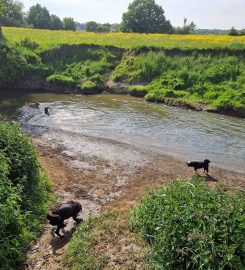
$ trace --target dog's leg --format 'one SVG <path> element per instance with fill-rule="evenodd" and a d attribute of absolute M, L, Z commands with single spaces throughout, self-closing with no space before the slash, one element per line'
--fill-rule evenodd
<path fill-rule="evenodd" d="M 77 222 L 78 224 L 82 222 L 83 220 L 84 219 L 77 218 L 77 214 L 75 215 L 73 215 L 73 220 Z"/>
<path fill-rule="evenodd" d="M 59 238 L 63 238 L 65 236 L 63 235 L 64 236 L 60 235 L 60 232 L 59 234 L 60 229 L 61 229 L 65 227 L 64 223 L 62 221 L 62 223 L 58 225 L 56 231 L 55 230 L 56 236 L 57 234 Z"/>

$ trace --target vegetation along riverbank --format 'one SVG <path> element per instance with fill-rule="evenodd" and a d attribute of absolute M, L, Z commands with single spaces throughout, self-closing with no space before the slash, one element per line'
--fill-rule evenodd
<path fill-rule="evenodd" d="M 96 94 L 104 91 L 121 93 L 121 92 L 144 98 L 148 101 L 157 102 L 199 110 L 205 110 L 230 114 L 244 117 L 245 113 L 245 38 L 228 36 L 200 36 L 152 34 L 110 33 L 106 34 L 86 33 L 75 33 L 60 31 L 39 30 L 15 28 L 3 28 L 5 42 L 0 43 L 0 56 L 2 64 L 0 68 L 0 88 L 5 89 L 9 88 L 26 89 L 26 88 L 69 93 Z"/>
<path fill-rule="evenodd" d="M 42 226 L 46 212 L 48 208 L 51 197 L 50 188 L 50 184 L 43 172 L 37 159 L 37 155 L 30 141 L 16 125 L 0 124 L 0 212 L 0 256 L 1 264 L 0 269 L 16 269 L 16 265 L 20 264 L 25 257 L 23 251 L 29 246 L 31 241 L 39 236 L 42 230 Z"/>

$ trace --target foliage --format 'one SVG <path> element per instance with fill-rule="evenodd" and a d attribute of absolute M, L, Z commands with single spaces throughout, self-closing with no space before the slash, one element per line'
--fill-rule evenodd
<path fill-rule="evenodd" d="M 244 269 L 244 242 L 243 233 L 245 218 L 244 220 L 245 203 L 244 192 L 238 194 L 234 197 L 230 195 L 222 188 L 211 188 L 199 178 L 188 182 L 178 180 L 167 186 L 154 192 L 149 193 L 139 206 L 134 211 L 132 217 L 134 226 L 152 246 L 151 257 L 156 269 L 201 269 Z"/>
<path fill-rule="evenodd" d="M 69 17 L 65 17 L 63 20 L 63 24 L 64 30 L 75 31 L 76 31 L 76 24 L 73 18 Z"/>
<path fill-rule="evenodd" d="M 16 125 L 0 124 L 0 191 L 1 195 L 0 200 L 0 253 L 1 267 L 4 269 L 16 269 L 15 265 L 23 259 L 23 251 L 34 237 L 40 232 L 44 216 L 47 210 L 49 197 L 50 188 L 47 180 L 41 171 L 39 164 L 37 160 L 37 156 L 29 140 L 20 130 Z"/>
<path fill-rule="evenodd" d="M 0 43 L 0 63 L 1 61 L 0 70 L 0 87 L 6 86 L 10 86 L 11 84 L 15 83 L 16 80 L 23 78 L 28 68 L 27 62 L 25 57 L 15 48 L 10 47 L 4 43 Z"/>
<path fill-rule="evenodd" d="M 50 29 L 53 30 L 62 30 L 63 28 L 63 23 L 59 17 L 55 15 L 51 15 L 50 18 Z"/>
<path fill-rule="evenodd" d="M 76 83 L 73 79 L 73 78 L 60 74 L 54 74 L 52 75 L 47 78 L 47 82 L 51 84 L 51 85 L 65 87 L 63 88 L 67 87 L 71 86 L 71 87 L 76 85 Z"/>
<path fill-rule="evenodd" d="M 27 18 L 27 22 L 35 28 L 42 29 L 49 29 L 51 21 L 49 12 L 46 7 L 42 7 L 40 4 L 36 4 L 36 5 L 30 7 Z"/>
<path fill-rule="evenodd" d="M 86 91 L 90 89 L 93 90 L 98 89 L 102 89 L 109 74 L 110 69 L 111 69 L 116 65 L 117 61 L 117 56 L 113 53 L 106 49 L 100 48 L 78 47 L 76 46 L 72 47 L 68 46 L 58 50 L 54 50 L 44 58 L 47 59 L 46 63 L 49 67 L 49 68 L 55 72 L 55 74 L 48 78 L 48 82 L 54 85 L 62 81 L 63 79 L 64 83 L 69 78 L 71 85 L 79 85 L 79 89 Z"/>
<path fill-rule="evenodd" d="M 184 17 L 184 23 L 183 27 L 176 27 L 174 30 L 175 33 L 178 34 L 186 35 L 187 34 L 193 34 L 195 31 L 196 26 L 194 22 L 193 21 L 188 24 L 187 21 L 186 17 L 185 19 Z"/>
<path fill-rule="evenodd" d="M 0 7 L 2 9 L 0 12 L 0 25 L 5 26 L 20 26 L 22 25 L 24 20 L 23 16 L 24 14 L 23 9 L 24 7 L 22 3 L 18 1 L 10 0 L 8 0 L 3 3 L 0 2 L 1 6 Z"/>
<path fill-rule="evenodd" d="M 88 32 L 92 32 L 103 33 L 110 32 L 111 28 L 111 25 L 107 23 L 106 24 L 102 24 L 92 21 L 86 23 L 86 31 Z"/>
<path fill-rule="evenodd" d="M 239 36 L 239 33 L 233 26 L 228 33 L 228 35 L 235 36 Z"/>
<path fill-rule="evenodd" d="M 225 110 L 232 112 L 238 112 L 243 116 L 245 112 L 245 103 L 244 96 L 245 92 L 244 83 L 244 75 L 245 63 L 242 57 L 228 56 L 224 55 L 216 56 L 196 54 L 194 53 L 188 56 L 182 56 L 178 55 L 172 56 L 167 56 L 162 52 L 147 51 L 136 55 L 131 54 L 125 55 L 123 59 L 113 72 L 112 77 L 113 81 L 120 81 L 134 85 L 129 87 L 130 94 L 141 96 L 145 93 L 146 100 L 156 102 L 172 103 L 175 98 L 175 104 L 184 105 L 188 104 L 201 103 L 209 106 L 214 109 Z M 136 90 L 134 84 L 143 82 L 145 86 L 141 86 L 140 92 Z"/>
<path fill-rule="evenodd" d="M 128 88 L 130 95 L 138 97 L 144 97 L 148 92 L 148 90 L 144 87 L 146 86 L 141 85 L 137 85 L 135 86 L 129 86 Z"/>
<path fill-rule="evenodd" d="M 173 33 L 173 29 L 169 21 L 167 21 L 164 15 L 164 11 L 161 6 L 157 5 L 154 0 L 134 0 L 129 6 L 127 12 L 123 14 L 122 23 L 122 31 L 125 32 L 149 33 Z"/>

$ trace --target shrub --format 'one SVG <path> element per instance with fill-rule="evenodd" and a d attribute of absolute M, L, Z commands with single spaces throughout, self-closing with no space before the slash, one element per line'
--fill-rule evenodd
<path fill-rule="evenodd" d="M 72 77 L 70 77 L 60 74 L 54 74 L 52 75 L 47 78 L 47 82 L 52 85 L 54 86 L 69 87 L 73 87 L 77 84 L 76 83 Z"/>
<path fill-rule="evenodd" d="M 15 48 L 13 48 L 3 43 L 0 43 L 0 87 L 8 86 L 8 87 L 13 85 L 16 81 L 23 78 L 28 68 L 27 62 L 24 56 Z"/>
<path fill-rule="evenodd" d="M 16 269 L 15 265 L 23 259 L 23 251 L 41 229 L 41 225 L 48 207 L 50 187 L 46 178 L 42 173 L 38 162 L 36 153 L 33 148 L 30 141 L 20 130 L 16 125 L 0 124 L 0 213 L 0 257 L 2 269 Z"/>
<path fill-rule="evenodd" d="M 132 215 L 133 224 L 135 229 L 142 233 L 144 237 L 152 246 L 151 256 L 156 269 L 164 269 L 168 270 L 175 269 L 206 269 L 235 269 L 244 269 L 244 256 L 245 252 L 244 241 L 244 226 L 245 218 L 244 214 L 245 208 L 245 196 L 244 192 L 239 193 L 235 196 L 231 196 L 223 188 L 211 188 L 203 181 L 199 177 L 189 182 L 179 180 L 154 192 L 149 193 L 140 205 L 136 207 Z"/>
<path fill-rule="evenodd" d="M 142 85 L 138 85 L 136 86 L 129 86 L 128 88 L 130 95 L 138 97 L 144 97 L 148 92 L 148 90 Z"/>
<path fill-rule="evenodd" d="M 94 82 L 90 81 L 84 81 L 79 87 L 81 93 L 86 94 L 84 95 L 89 95 L 101 93 L 102 91 L 102 89 L 97 86 Z"/>

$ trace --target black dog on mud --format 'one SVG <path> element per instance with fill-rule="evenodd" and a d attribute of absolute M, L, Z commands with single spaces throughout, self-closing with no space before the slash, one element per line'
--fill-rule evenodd
<path fill-rule="evenodd" d="M 49 223 L 54 226 L 57 226 L 57 228 L 55 232 L 60 238 L 65 237 L 60 235 L 59 230 L 65 227 L 64 221 L 65 219 L 69 219 L 71 216 L 77 223 L 81 223 L 79 222 L 83 221 L 77 218 L 78 213 L 82 210 L 82 207 L 80 203 L 72 201 L 67 201 L 69 202 L 62 203 L 55 206 L 49 211 L 47 215 L 47 219 L 50 221 Z"/>
<path fill-rule="evenodd" d="M 194 161 L 188 161 L 187 165 L 189 166 L 187 167 L 193 167 L 196 173 L 197 169 L 199 169 L 203 168 L 205 173 L 205 170 L 207 174 L 209 171 L 209 166 L 210 160 L 206 159 L 202 162 Z"/>

